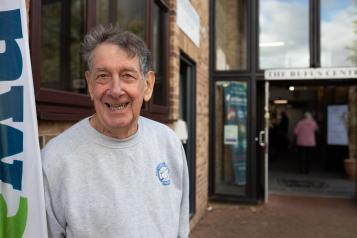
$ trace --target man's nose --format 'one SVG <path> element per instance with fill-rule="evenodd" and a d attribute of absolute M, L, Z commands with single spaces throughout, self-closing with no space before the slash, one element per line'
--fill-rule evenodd
<path fill-rule="evenodd" d="M 110 89 L 110 95 L 114 97 L 118 97 L 122 95 L 124 93 L 123 89 L 123 85 L 122 82 L 119 77 L 114 77 L 111 84 Z"/>

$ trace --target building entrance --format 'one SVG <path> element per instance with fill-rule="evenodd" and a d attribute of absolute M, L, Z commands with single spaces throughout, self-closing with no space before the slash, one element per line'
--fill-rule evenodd
<path fill-rule="evenodd" d="M 356 158 L 356 117 L 357 102 L 356 97 L 356 85 L 349 83 L 344 84 L 324 83 L 304 83 L 297 81 L 283 82 L 279 81 L 271 82 L 269 86 L 269 118 L 268 123 L 269 127 L 268 152 L 268 188 L 269 194 L 280 194 L 351 198 L 355 197 L 355 180 L 348 177 L 345 170 L 344 163 L 345 159 L 352 157 Z"/>

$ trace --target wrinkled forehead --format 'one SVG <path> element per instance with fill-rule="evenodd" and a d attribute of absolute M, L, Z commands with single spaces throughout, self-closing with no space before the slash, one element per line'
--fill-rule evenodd
<path fill-rule="evenodd" d="M 95 62 L 95 67 L 102 67 L 102 64 L 116 64 L 121 63 L 125 64 L 126 63 L 133 67 L 134 67 L 141 72 L 140 67 L 140 61 L 138 55 L 134 52 L 128 49 L 115 44 L 109 43 L 101 43 L 93 50 L 91 56 L 89 60 L 89 64 L 90 70 L 92 69 L 94 65 L 93 65 Z"/>

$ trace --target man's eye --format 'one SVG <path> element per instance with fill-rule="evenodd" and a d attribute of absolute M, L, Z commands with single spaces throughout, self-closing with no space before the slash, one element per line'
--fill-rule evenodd
<path fill-rule="evenodd" d="M 99 73 L 98 78 L 103 78 L 108 76 L 105 74 L 100 74 Z"/>
<path fill-rule="evenodd" d="M 125 74 L 121 75 L 121 78 L 127 80 L 134 80 L 135 78 L 135 76 L 131 74 Z"/>
<path fill-rule="evenodd" d="M 122 75 L 124 78 L 130 78 L 134 77 L 130 74 L 126 74 Z"/>
<path fill-rule="evenodd" d="M 96 81 L 100 83 L 104 83 L 110 81 L 110 76 L 108 74 L 104 74 L 105 73 L 101 74 L 98 74 L 96 77 Z"/>

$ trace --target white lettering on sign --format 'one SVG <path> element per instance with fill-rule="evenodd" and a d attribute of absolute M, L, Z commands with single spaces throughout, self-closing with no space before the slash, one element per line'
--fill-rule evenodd
<path fill-rule="evenodd" d="M 348 67 L 344 68 L 318 68 L 296 69 L 283 69 L 265 70 L 264 76 L 266 80 L 292 80 L 290 79 L 298 80 L 302 80 L 325 79 L 353 79 L 353 78 L 357 79 L 357 67 Z"/>

